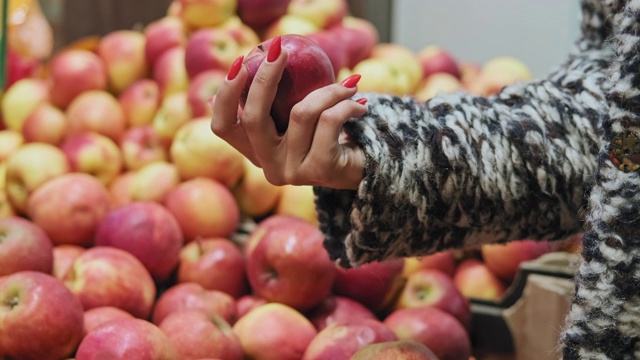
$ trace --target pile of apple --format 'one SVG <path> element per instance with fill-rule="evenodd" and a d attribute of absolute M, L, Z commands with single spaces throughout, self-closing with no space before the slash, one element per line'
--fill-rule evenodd
<path fill-rule="evenodd" d="M 470 297 L 498 300 L 521 263 L 553 250 L 549 244 L 523 241 L 505 245 L 488 245 L 470 255 L 447 251 L 420 258 L 398 259 L 345 270 L 331 262 L 323 245 L 323 236 L 317 225 L 311 186 L 275 186 L 267 182 L 262 172 L 209 129 L 210 103 L 233 60 L 272 36 L 293 33 L 307 35 L 325 49 L 339 80 L 354 72 L 362 74 L 359 90 L 429 98 L 438 92 L 461 90 L 488 95 L 507 83 L 529 78 L 527 67 L 513 58 L 501 58 L 481 66 L 458 63 L 446 51 L 432 46 L 416 54 L 399 45 L 379 43 L 375 28 L 368 21 L 350 16 L 345 0 L 174 0 L 165 17 L 147 25 L 142 31 L 119 30 L 101 37 L 95 43 L 79 42 L 56 52 L 37 77 L 22 77 L 10 85 L 0 101 L 4 130 L 0 130 L 0 358 L 33 359 L 308 359 L 352 359 L 394 358 L 403 353 L 415 353 L 421 359 L 466 359 L 472 358 Z"/>

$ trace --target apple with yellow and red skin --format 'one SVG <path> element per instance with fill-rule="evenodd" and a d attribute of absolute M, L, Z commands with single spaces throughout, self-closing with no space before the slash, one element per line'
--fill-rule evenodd
<path fill-rule="evenodd" d="M 457 79 L 461 79 L 461 74 L 458 62 L 449 51 L 435 45 L 430 45 L 421 49 L 417 52 L 416 56 L 421 65 L 423 73 L 423 79 L 437 73 L 446 73 L 451 75 Z"/>
<path fill-rule="evenodd" d="M 53 247 L 53 268 L 52 275 L 58 279 L 63 280 L 68 270 L 69 270 L 76 258 L 80 256 L 86 249 L 86 248 L 78 245 L 66 244 L 58 245 Z"/>
<path fill-rule="evenodd" d="M 289 4 L 292 0 L 238 0 L 237 14 L 243 22 L 254 29 L 262 30 L 287 13 Z"/>
<path fill-rule="evenodd" d="M 97 47 L 96 52 L 104 62 L 107 71 L 108 79 L 108 87 L 112 93 L 118 94 L 128 87 L 133 83 L 146 77 L 148 72 L 148 66 L 145 55 L 145 51 L 146 37 L 142 32 L 133 30 L 122 29 L 109 32 L 100 38 Z"/>
<path fill-rule="evenodd" d="M 466 329 L 470 329 L 472 315 L 469 301 L 462 294 L 453 282 L 453 278 L 439 270 L 431 269 L 420 269 L 408 276 L 407 281 L 395 304 L 396 309 L 426 306 L 434 307 L 447 312 L 457 318 Z"/>
<path fill-rule="evenodd" d="M 108 187 L 108 191 L 109 190 L 112 208 L 118 207 L 125 204 L 132 202 L 132 191 L 131 191 L 133 182 L 136 176 L 136 171 L 127 171 L 119 174 L 112 180 Z"/>
<path fill-rule="evenodd" d="M 185 45 L 187 40 L 187 34 L 184 22 L 179 17 L 173 16 L 166 16 L 159 19 L 152 21 L 145 27 L 143 32 L 146 38 L 145 45 L 145 58 L 150 67 L 153 67 L 157 59 L 167 50 L 176 47 L 180 47 Z"/>
<path fill-rule="evenodd" d="M 321 30 L 307 35 L 306 36 L 318 44 L 328 56 L 331 62 L 333 68 L 334 74 L 338 74 L 340 70 L 348 66 L 348 52 L 345 44 L 342 39 L 337 36 L 338 32 L 336 31 Z"/>
<path fill-rule="evenodd" d="M 70 171 L 69 163 L 65 154 L 60 148 L 46 143 L 27 143 L 17 149 L 5 160 L 6 164 L 6 182 L 5 184 L 7 196 L 13 208 L 17 213 L 22 214 L 26 212 L 28 197 L 35 189 L 48 180 L 62 174 L 66 173 Z"/>
<path fill-rule="evenodd" d="M 161 54 L 153 65 L 151 77 L 159 86 L 161 98 L 164 98 L 174 93 L 186 91 L 188 87 L 189 80 L 185 65 L 185 48 L 181 46 L 176 46 L 165 51 Z"/>
<path fill-rule="evenodd" d="M 267 27 L 261 31 L 261 39 L 272 39 L 280 35 L 280 36 L 293 34 L 300 35 L 307 35 L 323 30 L 309 20 L 287 13 L 274 21 Z"/>
<path fill-rule="evenodd" d="M 114 320 L 125 318 L 135 318 L 131 314 L 121 309 L 111 306 L 101 306 L 84 311 L 84 335 L 88 334 L 89 332 L 103 324 L 108 322 Z"/>
<path fill-rule="evenodd" d="M 323 300 L 321 304 L 307 313 L 306 315 L 314 325 L 318 331 L 319 331 L 332 324 L 346 322 L 358 319 L 362 319 L 366 318 L 373 319 L 377 318 L 375 314 L 365 306 L 358 302 L 349 298 L 341 296 L 330 295 Z"/>
<path fill-rule="evenodd" d="M 174 189 L 180 184 L 180 180 L 178 172 L 175 166 L 171 163 L 164 161 L 156 161 L 146 165 L 136 171 L 136 175 L 131 184 L 131 197 L 132 201 L 151 201 L 159 203 L 163 203 L 168 193 Z"/>
<path fill-rule="evenodd" d="M 460 262 L 453 277 L 454 282 L 456 286 L 465 297 L 493 301 L 497 301 L 501 298 L 505 291 L 505 286 L 498 276 L 491 272 L 483 261 L 473 258 L 468 258 Z"/>
<path fill-rule="evenodd" d="M 79 360 L 120 359 L 143 359 L 166 360 L 179 360 L 177 352 L 164 332 L 155 325 L 145 320 L 136 318 L 119 318 L 105 323 L 95 328 L 85 335 L 74 357 Z"/>
<path fill-rule="evenodd" d="M 254 294 L 246 294 L 236 299 L 236 303 L 237 317 L 238 319 L 242 317 L 247 313 L 253 309 L 262 305 L 268 303 L 268 301 Z"/>
<path fill-rule="evenodd" d="M 183 244 L 183 236 L 178 223 L 173 215 L 159 203 L 148 201 L 136 201 L 110 210 L 99 224 L 95 234 L 95 245 L 114 247 L 128 252 L 138 258 L 155 280 L 160 282 L 166 280 L 178 265 L 180 250 Z"/>
<path fill-rule="evenodd" d="M 314 90 L 335 83 L 335 76 L 331 60 L 323 49 L 315 42 L 308 37 L 294 34 L 286 34 L 281 36 L 281 46 L 288 54 L 288 60 L 279 83 L 276 94 L 270 113 L 276 125 L 276 130 L 280 133 L 284 133 L 287 128 L 292 107 Z M 246 101 L 250 87 L 260 65 L 265 60 L 273 38 L 263 42 L 252 50 L 243 61 L 248 71 L 248 76 L 240 100 L 242 107 Z"/>
<path fill-rule="evenodd" d="M 358 267 L 345 269 L 336 265 L 337 273 L 333 286 L 333 294 L 350 298 L 362 304 L 376 314 L 385 310 L 392 305 L 397 295 L 401 290 L 404 285 L 404 279 L 402 275 L 404 264 L 404 258 L 401 258 L 379 262 L 371 262 Z"/>
<path fill-rule="evenodd" d="M 327 29 L 339 24 L 348 13 L 348 4 L 346 0 L 291 0 L 287 12 L 288 14 L 308 20 L 321 29 Z"/>
<path fill-rule="evenodd" d="M 463 84 L 459 79 L 448 73 L 435 73 L 424 79 L 419 83 L 414 91 L 413 96 L 419 101 L 426 101 L 440 94 L 449 94 L 458 92 L 463 90 Z"/>
<path fill-rule="evenodd" d="M 237 186 L 232 189 L 233 194 L 242 213 L 248 216 L 256 218 L 264 216 L 274 211 L 279 203 L 282 187 L 271 184 L 266 178 L 263 169 L 252 163 L 246 156 L 243 160 L 244 171 L 241 179 Z"/>
<path fill-rule="evenodd" d="M 53 244 L 47 235 L 39 226 L 28 220 L 21 217 L 14 216 L 0 219 L 0 276 L 8 275 L 14 273 L 22 271 L 36 271 L 51 274 L 53 269 Z"/>
<path fill-rule="evenodd" d="M 232 37 L 236 40 L 240 48 L 241 54 L 246 54 L 261 42 L 260 35 L 252 28 L 243 22 L 242 21 L 239 16 L 235 15 L 230 18 L 220 25 L 219 28 L 223 29 L 229 32 Z"/>
<path fill-rule="evenodd" d="M 69 137 L 60 145 L 60 149 L 64 152 L 68 160 L 71 171 L 85 173 L 95 177 L 106 186 L 120 173 L 123 167 L 122 155 L 120 149 L 116 143 L 108 137 L 95 132 L 83 132 Z"/>
<path fill-rule="evenodd" d="M 104 306 L 113 306 L 128 312 L 137 318 L 146 319 L 150 316 L 156 296 L 156 286 L 149 272 L 139 260 L 128 252 L 114 247 L 95 246 L 88 249 L 77 257 L 65 275 L 63 280 L 65 284 L 76 296 L 81 302 L 85 311 L 94 308 Z"/>
<path fill-rule="evenodd" d="M 178 0 L 181 6 L 180 15 L 185 24 L 191 28 L 205 28 L 216 27 L 228 19 L 235 15 L 237 7 L 237 0 Z"/>
<path fill-rule="evenodd" d="M 5 90 L 21 79 L 28 78 L 32 78 L 38 75 L 42 68 L 42 62 L 38 58 L 26 56 L 21 54 L 11 46 L 7 46 L 6 51 L 6 73 Z"/>
<path fill-rule="evenodd" d="M 468 332 L 460 322 L 452 315 L 444 311 L 434 307 L 426 306 L 407 308 L 395 310 L 384 319 L 383 323 L 388 327 L 397 335 L 400 340 L 413 340 L 421 343 L 426 346 L 441 360 L 468 360 L 471 355 L 471 344 Z"/>
<path fill-rule="evenodd" d="M 181 229 L 186 241 L 191 241 L 199 237 L 203 238 L 212 237 L 227 237 L 237 230 L 240 223 L 240 214 L 238 206 L 230 190 L 220 182 L 207 178 L 202 177 L 184 181 L 167 193 L 164 202 L 164 206 L 175 218 Z"/>
<path fill-rule="evenodd" d="M 178 169 L 182 179 L 187 180 L 201 177 L 213 179 L 224 185 L 230 189 L 236 186 L 244 173 L 244 155 L 210 130 L 210 118 L 201 117 L 189 121 L 180 127 L 175 134 L 170 150 L 170 158 Z"/>
<path fill-rule="evenodd" d="M 317 225 L 319 223 L 315 203 L 315 196 L 313 186 L 309 185 L 295 185 L 288 184 L 279 186 L 280 189 L 278 198 L 278 202 L 274 210 L 274 213 L 280 215 L 286 215 L 298 217 Z"/>
<path fill-rule="evenodd" d="M 351 356 L 358 350 L 363 347 L 370 344 L 398 340 L 396 334 L 378 319 L 363 318 L 334 323 L 320 330 L 308 346 L 302 358 L 304 360 L 349 360 Z"/>
<path fill-rule="evenodd" d="M 116 142 L 117 142 L 124 132 L 128 125 L 122 107 L 115 96 L 106 91 L 98 90 L 94 90 L 81 93 L 71 102 L 66 110 L 67 123 L 68 123 L 67 135 L 72 136 L 86 132 L 94 132 L 105 136 Z"/>
<path fill-rule="evenodd" d="M 237 312 L 235 299 L 226 293 L 216 290 L 207 290 L 200 285 L 195 283 L 179 283 L 170 287 L 157 299 L 152 316 L 152 323 L 159 325 L 170 313 L 181 312 L 187 310 L 196 310 L 201 311 L 211 317 L 215 315 L 219 316 L 227 322 L 233 324 L 237 318 Z"/>
<path fill-rule="evenodd" d="M 243 360 L 243 350 L 239 340 L 233 332 L 230 324 L 221 317 L 216 315 L 208 315 L 202 311 L 196 310 L 185 310 L 168 314 L 158 326 L 167 336 L 176 349 L 180 359 L 194 359 L 215 358 L 233 360 Z"/>
<path fill-rule="evenodd" d="M 156 113 L 151 124 L 156 135 L 160 138 L 160 142 L 164 144 L 170 149 L 179 129 L 191 121 L 193 118 L 188 100 L 188 95 L 186 91 L 180 91 L 168 95 L 162 99 L 160 107 Z"/>
<path fill-rule="evenodd" d="M 48 143 L 57 146 L 61 144 L 66 135 L 67 129 L 66 114 L 58 108 L 49 103 L 42 103 L 34 109 L 32 113 L 27 116 L 22 128 L 22 133 L 26 142 L 39 142 Z"/>
<path fill-rule="evenodd" d="M 177 274 L 177 280 L 182 283 L 189 282 L 197 283 L 206 289 L 223 291 L 236 299 L 248 292 L 248 285 L 245 272 L 245 260 L 244 255 L 237 245 L 227 238 L 204 238 L 193 241 L 185 245 L 180 252 L 180 261 Z"/>
<path fill-rule="evenodd" d="M 197 75 L 206 70 L 218 70 L 226 72 L 237 57 L 242 55 L 242 51 L 237 41 L 227 29 L 216 27 L 214 28 L 204 28 L 196 31 L 190 35 L 185 47 L 185 65 L 188 76 L 191 80 Z"/>
<path fill-rule="evenodd" d="M 336 267 L 323 246 L 324 236 L 317 227 L 308 221 L 292 217 L 280 216 L 280 218 L 265 225 L 259 224 L 253 231 L 245 247 L 248 280 L 254 292 L 269 301 L 282 303 L 302 311 L 308 310 L 320 304 L 330 292 L 336 275 Z"/>
<path fill-rule="evenodd" d="M 17 82 L 7 89 L 0 101 L 3 121 L 7 128 L 17 132 L 21 132 L 27 118 L 38 106 L 49 102 L 50 94 L 50 88 L 48 84 L 44 79 L 34 78 L 25 78 Z"/>
<path fill-rule="evenodd" d="M 44 230 L 55 245 L 66 244 L 85 246 L 91 246 L 98 226 L 110 209 L 111 203 L 107 187 L 95 177 L 84 173 L 66 173 L 58 176 L 42 184 L 30 195 L 27 205 L 27 214 L 32 221 Z"/>
<path fill-rule="evenodd" d="M 62 109 L 66 109 L 73 99 L 75 99 L 78 95 L 91 90 L 107 90 L 108 80 L 107 70 L 103 61 L 97 54 L 91 51 L 82 49 L 65 49 L 55 54 L 50 62 L 49 71 L 49 77 L 51 84 L 51 102 L 56 106 Z"/>
<path fill-rule="evenodd" d="M 233 331 L 238 337 L 247 357 L 257 360 L 297 360 L 301 359 L 308 345 L 317 334 L 316 330 L 309 320 L 298 311 L 291 307 L 277 302 L 271 302 L 255 308 L 240 318 L 233 326 Z"/>
<path fill-rule="evenodd" d="M 190 83 L 187 93 L 188 102 L 191 109 L 192 116 L 196 118 L 210 116 L 212 115 L 212 109 L 209 100 L 211 98 L 216 94 L 218 89 L 225 81 L 227 72 L 219 69 L 211 69 L 209 70 L 204 70 L 195 76 Z"/>
<path fill-rule="evenodd" d="M 419 257 L 409 257 L 405 259 L 405 264 L 403 272 L 404 276 L 408 276 L 412 273 L 420 269 L 434 269 L 439 270 L 451 277 L 453 277 L 458 261 L 453 251 L 445 250 Z"/>
<path fill-rule="evenodd" d="M 65 286 L 61 281 L 48 274 L 36 271 L 21 271 L 0 278 L 0 336 L 0 355 L 7 358 L 18 359 L 62 359 L 72 356 L 82 337 L 83 321 L 83 309 L 80 302 Z"/>
<path fill-rule="evenodd" d="M 127 125 L 133 127 L 145 126 L 151 124 L 156 113 L 160 105 L 161 101 L 160 87 L 153 79 L 142 79 L 133 83 L 121 92 L 118 96 L 118 100 L 125 116 Z"/>
<path fill-rule="evenodd" d="M 11 130 L 6 129 L 4 130 L 0 130 L 0 163 L 4 162 L 4 161 L 8 156 L 25 143 L 24 136 L 19 132 Z"/>
<path fill-rule="evenodd" d="M 541 256 L 552 251 L 552 245 L 547 241 L 523 240 L 517 240 L 502 244 L 483 244 L 480 249 L 483 261 L 490 271 L 506 281 L 512 281 L 518 273 L 521 263 L 537 259 Z"/>
<path fill-rule="evenodd" d="M 349 360 L 368 360 L 372 359 L 381 360 L 396 360 L 400 359 L 407 360 L 439 360 L 433 352 L 426 346 L 416 341 L 410 340 L 399 340 L 393 341 L 371 344 L 370 344 L 358 350 Z M 471 356 L 469 360 L 473 359 Z"/>
<path fill-rule="evenodd" d="M 118 144 L 121 151 L 125 170 L 137 170 L 151 163 L 159 161 L 165 161 L 170 160 L 166 143 L 151 125 L 130 127 L 122 136 Z"/>

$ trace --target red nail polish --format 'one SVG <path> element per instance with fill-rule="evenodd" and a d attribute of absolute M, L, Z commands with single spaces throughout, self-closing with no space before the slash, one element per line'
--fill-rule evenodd
<path fill-rule="evenodd" d="M 233 80 L 238 74 L 241 68 L 243 62 L 244 56 L 240 56 L 233 62 L 230 68 L 227 76 L 227 80 Z"/>
<path fill-rule="evenodd" d="M 354 100 L 358 103 L 362 105 L 365 105 L 366 104 L 368 100 L 365 98 L 360 98 L 356 100 Z"/>
<path fill-rule="evenodd" d="M 348 77 L 341 82 L 341 86 L 342 85 L 347 88 L 354 88 L 360 80 L 361 79 L 361 75 L 359 74 L 355 74 Z"/>
<path fill-rule="evenodd" d="M 273 62 L 277 60 L 281 53 L 282 48 L 281 45 L 281 36 L 276 36 L 272 41 L 268 51 L 267 57 L 267 61 L 269 62 Z"/>

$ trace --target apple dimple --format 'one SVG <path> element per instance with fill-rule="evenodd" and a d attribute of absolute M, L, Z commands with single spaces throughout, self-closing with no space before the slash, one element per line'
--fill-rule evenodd
<path fill-rule="evenodd" d="M 19 305 L 20 301 L 20 290 L 16 288 L 14 288 L 7 292 L 2 302 L 2 305 L 10 310 L 12 310 Z"/>

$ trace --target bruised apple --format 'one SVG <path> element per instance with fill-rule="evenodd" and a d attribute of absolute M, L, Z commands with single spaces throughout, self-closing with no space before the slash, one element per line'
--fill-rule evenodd
<path fill-rule="evenodd" d="M 271 115 L 276 125 L 278 133 L 284 133 L 288 126 L 289 117 L 292 107 L 314 90 L 331 84 L 336 80 L 331 61 L 325 51 L 316 43 L 307 37 L 295 34 L 286 34 L 281 36 L 281 45 L 288 53 L 288 58 L 271 110 Z M 253 49 L 247 56 L 244 63 L 249 73 L 241 98 L 242 106 L 246 101 L 250 86 L 261 63 L 266 59 L 269 48 L 275 38 L 271 38 L 263 42 Z"/>

